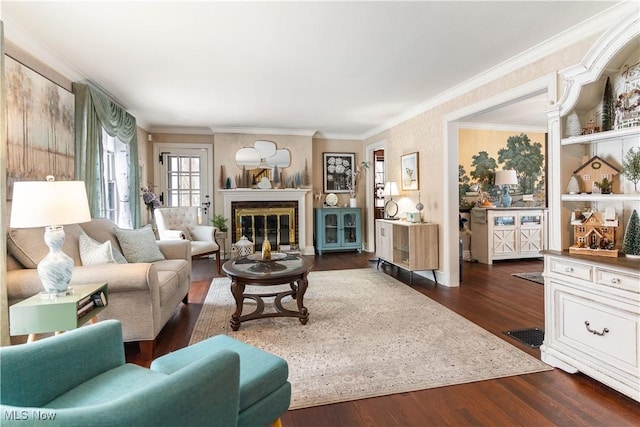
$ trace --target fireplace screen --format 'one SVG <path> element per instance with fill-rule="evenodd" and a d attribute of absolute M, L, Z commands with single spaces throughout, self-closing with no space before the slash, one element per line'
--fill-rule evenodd
<path fill-rule="evenodd" d="M 245 236 L 255 243 L 255 251 L 260 251 L 266 236 L 273 247 L 279 250 L 282 245 L 290 245 L 292 246 L 296 244 L 296 226 L 295 221 L 296 215 L 295 208 L 292 207 L 288 208 L 239 208 L 235 210 L 234 241 L 237 241 L 241 236 Z"/>

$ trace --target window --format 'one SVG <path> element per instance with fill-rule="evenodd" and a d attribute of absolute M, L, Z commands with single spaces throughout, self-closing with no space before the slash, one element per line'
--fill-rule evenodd
<path fill-rule="evenodd" d="M 103 164 L 104 202 L 104 209 L 103 215 L 122 228 L 132 228 L 133 224 L 131 215 L 130 198 L 128 182 L 128 175 L 130 158 L 129 157 L 129 145 L 125 144 L 116 137 L 109 136 L 103 128 L 102 134 Z"/>
<path fill-rule="evenodd" d="M 199 155 L 192 156 L 188 155 L 177 155 L 169 154 L 167 157 L 167 190 L 168 198 L 166 202 L 168 206 L 199 206 L 202 204 L 201 195 L 201 159 Z"/>

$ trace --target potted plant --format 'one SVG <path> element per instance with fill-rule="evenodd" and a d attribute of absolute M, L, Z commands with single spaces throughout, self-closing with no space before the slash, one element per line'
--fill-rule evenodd
<path fill-rule="evenodd" d="M 351 180 L 347 180 L 346 186 L 349 191 L 350 195 L 350 207 L 356 207 L 357 188 L 358 180 L 359 175 L 364 172 L 364 170 L 369 168 L 369 162 L 362 161 L 359 166 L 352 171 L 347 172 L 350 174 Z"/>
<path fill-rule="evenodd" d="M 222 215 L 218 214 L 215 214 L 211 220 L 212 224 L 217 228 L 220 233 L 226 233 L 228 230 L 227 224 L 228 218 L 226 218 Z"/>
<path fill-rule="evenodd" d="M 636 209 L 634 209 L 625 230 L 625 235 L 623 241 L 622 249 L 625 254 L 625 256 L 629 258 L 640 259 L 640 218 Z"/>
<path fill-rule="evenodd" d="M 612 191 L 612 183 L 609 179 L 605 177 L 599 182 L 595 182 L 594 184 L 600 189 L 602 194 L 610 194 Z"/>
<path fill-rule="evenodd" d="M 632 146 L 627 152 L 624 157 L 622 164 L 622 172 L 627 179 L 634 183 L 634 188 L 635 192 L 638 192 L 637 185 L 640 180 L 640 150 L 636 151 Z"/>

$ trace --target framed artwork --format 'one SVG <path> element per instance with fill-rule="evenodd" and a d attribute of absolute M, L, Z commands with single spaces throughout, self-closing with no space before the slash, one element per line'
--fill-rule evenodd
<path fill-rule="evenodd" d="M 408 154 L 401 156 L 401 173 L 402 189 L 403 191 L 412 190 L 419 190 L 419 173 L 418 152 Z"/>
<path fill-rule="evenodd" d="M 53 175 L 57 181 L 73 180 L 75 167 L 74 160 L 74 112 L 75 98 L 73 94 L 10 57 L 5 56 L 6 106 L 7 140 L 7 187 L 6 200 L 12 200 L 13 182 L 28 180 L 44 180 L 47 175 Z M 37 206 L 37 195 L 34 195 L 34 206 Z"/>
<path fill-rule="evenodd" d="M 353 182 L 353 167 L 355 160 L 355 153 L 323 153 L 323 178 L 324 184 L 323 189 L 324 193 L 349 193 L 349 189 Z"/>

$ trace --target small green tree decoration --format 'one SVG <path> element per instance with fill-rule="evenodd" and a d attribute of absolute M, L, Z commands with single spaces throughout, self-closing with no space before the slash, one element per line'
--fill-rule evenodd
<path fill-rule="evenodd" d="M 306 158 L 305 160 L 305 164 L 303 173 L 302 178 L 302 186 L 305 187 L 310 187 L 311 185 L 311 179 L 309 170 L 308 166 L 308 162 Z"/>
<path fill-rule="evenodd" d="M 637 193 L 637 185 L 640 180 L 640 150 L 636 151 L 632 146 L 625 155 L 622 164 L 622 172 L 627 179 L 634 183 L 634 189 Z"/>
<path fill-rule="evenodd" d="M 634 209 L 627 225 L 623 242 L 622 249 L 625 255 L 640 256 L 640 218 L 638 214 L 637 210 Z"/>
<path fill-rule="evenodd" d="M 607 77 L 604 92 L 603 98 L 602 121 L 602 131 L 608 131 L 613 129 L 615 113 L 615 98 L 609 77 Z"/>

